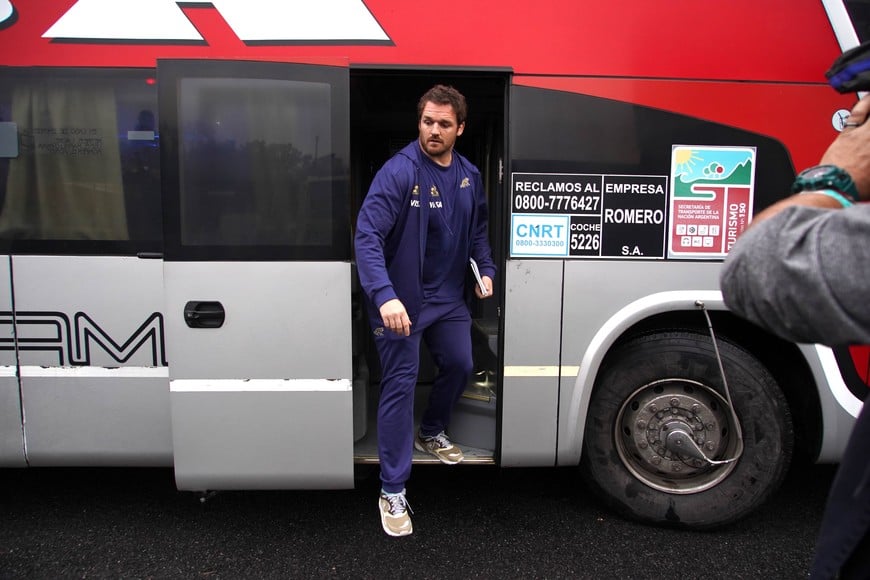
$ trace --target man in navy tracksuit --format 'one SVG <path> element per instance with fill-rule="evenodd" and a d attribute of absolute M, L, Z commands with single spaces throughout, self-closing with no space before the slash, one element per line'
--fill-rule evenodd
<path fill-rule="evenodd" d="M 404 485 L 410 474 L 413 448 L 433 455 L 446 464 L 462 462 L 463 452 L 449 440 L 445 432 L 454 405 L 462 393 L 472 372 L 471 321 L 465 287 L 471 257 L 478 263 L 482 284 L 474 284 L 477 297 L 490 298 L 495 270 L 488 241 L 486 199 L 479 170 L 453 149 L 457 138 L 464 131 L 467 109 L 464 97 L 452 87 L 437 85 L 424 94 L 418 105 L 419 137 L 386 162 L 374 179 L 359 213 L 355 241 L 357 266 L 382 367 L 381 392 L 378 413 L 378 440 L 382 486 L 379 503 L 383 528 L 388 535 L 403 536 L 413 532 Z M 420 338 L 424 339 L 439 370 L 418 433 L 414 432 L 414 394 L 418 375 Z"/>

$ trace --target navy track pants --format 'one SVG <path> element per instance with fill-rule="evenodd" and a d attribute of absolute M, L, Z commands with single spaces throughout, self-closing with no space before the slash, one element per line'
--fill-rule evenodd
<path fill-rule="evenodd" d="M 374 339 L 381 359 L 382 373 L 377 430 L 382 486 L 383 490 L 390 493 L 402 491 L 410 475 L 413 451 L 414 429 L 414 400 L 419 368 L 420 340 L 424 340 L 438 369 L 427 406 L 421 420 L 420 431 L 425 435 L 434 435 L 446 430 L 454 405 L 465 389 L 473 368 L 469 309 L 464 301 L 445 304 L 424 304 L 416 322 L 411 328 L 411 335 L 405 338 L 388 331 Z"/>

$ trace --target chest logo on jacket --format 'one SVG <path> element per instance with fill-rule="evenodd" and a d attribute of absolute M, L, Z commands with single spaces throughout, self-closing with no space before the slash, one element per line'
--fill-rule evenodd
<path fill-rule="evenodd" d="M 433 209 L 438 209 L 442 208 L 442 202 L 440 199 L 440 194 L 436 186 L 433 184 L 430 189 L 430 198 L 434 198 L 429 201 L 429 207 Z"/>
<path fill-rule="evenodd" d="M 435 185 L 432 185 L 430 189 L 430 198 L 434 198 L 429 200 L 429 207 L 432 209 L 441 209 L 443 206 L 441 199 L 440 193 Z M 420 208 L 419 191 L 419 185 L 415 185 L 411 192 L 412 198 L 409 203 L 411 207 Z M 465 185 L 460 186 L 465 188 Z"/>

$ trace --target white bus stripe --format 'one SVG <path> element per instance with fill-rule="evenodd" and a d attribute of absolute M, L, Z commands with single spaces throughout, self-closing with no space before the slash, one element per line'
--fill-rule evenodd
<path fill-rule="evenodd" d="M 99 367 L 93 366 L 65 367 L 21 366 L 21 374 L 23 378 L 142 378 L 169 378 L 168 367 L 142 367 L 136 366 L 114 367 Z"/>

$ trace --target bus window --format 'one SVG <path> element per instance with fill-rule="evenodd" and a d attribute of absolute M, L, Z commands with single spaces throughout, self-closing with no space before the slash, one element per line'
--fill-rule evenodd
<path fill-rule="evenodd" d="M 865 0 L 846 0 L 845 5 L 851 19 L 856 32 L 860 41 L 863 42 L 870 39 L 870 3 Z"/>
<path fill-rule="evenodd" d="M 19 149 L 17 158 L 5 159 L 0 172 L 0 238 L 13 248 L 39 252 L 66 253 L 88 248 L 101 253 L 130 253 L 159 247 L 162 232 L 160 204 L 159 139 L 156 130 L 156 89 L 153 78 L 146 73 L 77 71 L 76 75 L 47 70 L 3 74 L 0 92 L 0 120 L 14 123 L 18 133 Z"/>
<path fill-rule="evenodd" d="M 180 81 L 179 128 L 181 136 L 181 241 L 184 246 L 220 245 L 332 247 L 337 227 L 346 226 L 346 220 L 334 220 L 333 216 L 347 213 L 335 206 L 332 193 L 333 174 L 342 175 L 342 168 L 333 151 L 331 121 L 330 85 L 326 83 L 272 79 L 186 78 Z"/>

